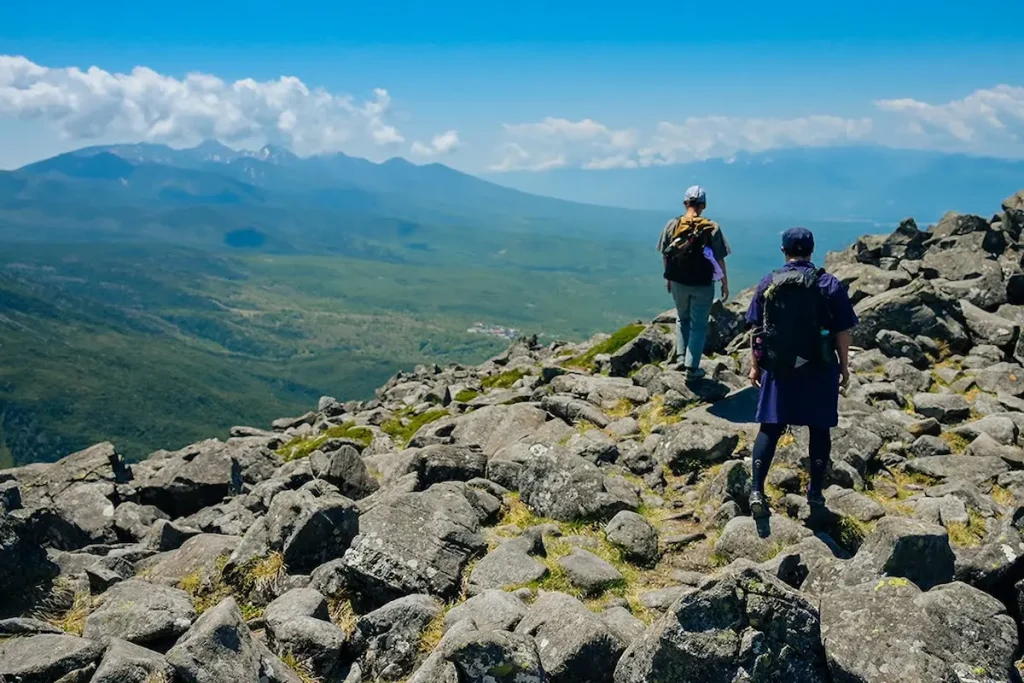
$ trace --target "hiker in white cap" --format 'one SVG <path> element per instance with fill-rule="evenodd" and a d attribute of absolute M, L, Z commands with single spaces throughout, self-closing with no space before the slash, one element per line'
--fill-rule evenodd
<path fill-rule="evenodd" d="M 728 278 L 725 261 L 730 249 L 718 224 L 702 216 L 707 204 L 705 189 L 696 185 L 686 189 L 684 201 L 685 214 L 669 221 L 661 233 L 657 248 L 663 255 L 664 275 L 668 292 L 673 296 L 678 314 L 676 352 L 682 369 L 692 380 L 704 376 L 700 363 L 704 347 L 710 310 L 714 300 L 714 282 L 721 281 L 721 301 L 725 301 L 729 298 Z"/>

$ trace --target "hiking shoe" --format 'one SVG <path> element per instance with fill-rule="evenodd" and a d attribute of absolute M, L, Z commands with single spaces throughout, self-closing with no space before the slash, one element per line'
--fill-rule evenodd
<path fill-rule="evenodd" d="M 812 508 L 825 508 L 826 504 L 825 496 L 819 491 L 808 491 L 807 496 L 808 503 Z"/>
<path fill-rule="evenodd" d="M 748 502 L 752 517 L 758 519 L 768 517 L 770 513 L 768 504 L 764 494 L 754 490 L 749 497 Z"/>
<path fill-rule="evenodd" d="M 694 380 L 704 378 L 706 375 L 706 371 L 699 367 L 694 368 L 688 368 L 686 371 L 687 379 Z"/>

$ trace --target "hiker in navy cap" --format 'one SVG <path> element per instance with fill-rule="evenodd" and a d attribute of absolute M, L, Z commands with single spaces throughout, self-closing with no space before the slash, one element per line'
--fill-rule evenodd
<path fill-rule="evenodd" d="M 725 261 L 730 249 L 717 223 L 702 216 L 707 204 L 704 188 L 696 185 L 686 189 L 684 201 L 685 214 L 669 221 L 662 232 L 657 247 L 663 254 L 664 275 L 668 292 L 673 296 L 678 315 L 676 349 L 681 368 L 691 380 L 703 376 L 704 372 L 699 366 L 704 348 L 709 315 L 714 299 L 716 281 L 720 281 L 722 302 L 729 297 L 728 278 Z"/>
<path fill-rule="evenodd" d="M 782 234 L 782 249 L 787 263 L 760 281 L 746 316 L 747 323 L 753 325 L 751 383 L 760 388 L 756 417 L 760 430 L 753 448 L 753 488 L 749 500 L 752 516 L 763 517 L 770 514 L 763 487 L 780 438 L 789 426 L 809 427 L 810 482 L 807 494 L 814 514 L 824 507 L 823 489 L 831 450 L 830 429 L 838 424 L 838 401 L 840 388 L 849 382 L 848 355 L 851 329 L 857 324 L 857 318 L 845 288 L 836 278 L 815 266 L 810 260 L 814 249 L 813 233 L 805 228 L 795 227 Z"/>

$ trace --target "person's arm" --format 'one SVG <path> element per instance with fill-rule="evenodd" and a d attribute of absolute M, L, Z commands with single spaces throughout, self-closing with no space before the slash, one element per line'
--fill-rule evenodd
<path fill-rule="evenodd" d="M 841 377 L 841 386 L 846 386 L 849 382 L 850 377 L 849 366 L 849 350 L 852 336 L 850 330 L 848 329 L 837 333 L 835 343 L 837 352 L 839 357 Z"/>
<path fill-rule="evenodd" d="M 726 302 L 729 298 L 728 272 L 725 261 L 727 256 L 731 253 L 731 249 L 720 226 L 716 225 L 712 238 L 712 249 L 714 256 L 723 275 L 721 282 L 721 302 Z"/>
<path fill-rule="evenodd" d="M 724 302 L 728 301 L 730 295 L 728 281 L 728 274 L 726 264 L 724 258 L 718 258 L 717 261 L 723 275 L 721 282 L 721 301 Z"/>
<path fill-rule="evenodd" d="M 759 388 L 761 385 L 761 371 L 754 348 L 756 329 L 754 334 L 751 335 L 751 369 L 749 374 L 749 378 L 752 385 Z"/>

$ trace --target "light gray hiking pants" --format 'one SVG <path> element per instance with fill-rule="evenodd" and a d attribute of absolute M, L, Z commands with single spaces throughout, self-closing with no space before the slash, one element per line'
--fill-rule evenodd
<path fill-rule="evenodd" d="M 705 343 L 709 316 L 715 293 L 714 284 L 703 286 L 689 286 L 672 281 L 671 290 L 678 314 L 676 346 L 676 352 L 680 361 L 688 368 L 695 368 L 699 366 Z"/>

